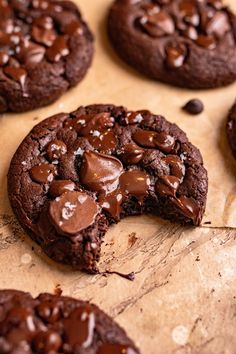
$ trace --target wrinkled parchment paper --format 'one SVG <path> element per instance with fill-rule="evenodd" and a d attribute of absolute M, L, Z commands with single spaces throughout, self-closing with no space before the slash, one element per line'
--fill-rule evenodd
<path fill-rule="evenodd" d="M 130 68 L 117 57 L 108 42 L 105 30 L 105 17 L 111 0 L 77 0 L 85 18 L 89 23 L 96 37 L 96 50 L 93 65 L 85 79 L 79 86 L 65 94 L 60 100 L 48 107 L 24 114 L 5 114 L 0 117 L 0 266 L 0 288 L 13 288 L 28 291 L 35 295 L 45 291 L 53 292 L 57 288 L 62 290 L 63 294 L 93 301 L 119 322 L 127 331 L 144 353 L 155 354 L 233 354 L 236 346 L 235 333 L 235 306 L 236 246 L 234 229 L 221 228 L 227 226 L 236 227 L 236 163 L 232 157 L 227 144 L 224 130 L 227 113 L 236 96 L 236 84 L 221 89 L 205 91 L 196 91 L 182 90 L 151 81 Z M 6 177 L 10 160 L 20 142 L 33 126 L 41 120 L 58 112 L 69 112 L 80 106 L 95 103 L 113 103 L 135 109 L 147 108 L 156 113 L 162 114 L 169 120 L 178 124 L 187 134 L 191 142 L 200 147 L 209 176 L 209 190 L 206 214 L 203 222 L 211 220 L 211 224 L 204 228 L 181 227 L 152 216 L 147 216 L 128 218 L 111 228 L 106 237 L 102 252 L 101 269 L 117 270 L 126 273 L 134 271 L 136 275 L 135 282 L 130 282 L 115 275 L 107 276 L 90 276 L 55 263 L 47 258 L 38 247 L 24 234 L 11 212 L 6 191 Z M 205 105 L 205 112 L 194 118 L 180 110 L 181 106 L 188 100 L 195 97 L 201 98 Z M 230 0 L 231 5 L 236 9 L 236 1 Z"/>

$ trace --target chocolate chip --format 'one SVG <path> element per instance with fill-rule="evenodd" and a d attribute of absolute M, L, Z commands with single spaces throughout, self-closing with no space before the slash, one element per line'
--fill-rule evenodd
<path fill-rule="evenodd" d="M 192 99 L 186 103 L 182 108 L 184 110 L 189 113 L 193 115 L 196 115 L 202 113 L 204 109 L 204 106 L 201 100 L 197 99 Z"/>
<path fill-rule="evenodd" d="M 144 16 L 140 19 L 140 23 L 143 28 L 152 36 L 155 37 L 159 37 L 170 34 L 174 33 L 175 28 L 173 19 L 167 13 L 163 11 L 158 11 L 160 12 L 149 14 L 148 16 Z"/>
<path fill-rule="evenodd" d="M 211 50 L 215 48 L 216 46 L 216 42 L 214 38 L 215 37 L 209 36 L 199 35 L 197 39 L 195 41 L 196 44 L 206 49 L 210 49 Z"/>

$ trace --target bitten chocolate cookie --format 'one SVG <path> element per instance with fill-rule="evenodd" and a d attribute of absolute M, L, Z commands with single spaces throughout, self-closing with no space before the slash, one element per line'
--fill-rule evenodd
<path fill-rule="evenodd" d="M 77 7 L 71 1 L 55 0 L 0 0 L 0 112 L 12 111 L 21 112 L 50 104 L 69 88 L 76 85 L 84 76 L 91 63 L 93 52 L 93 38 Z"/>
<path fill-rule="evenodd" d="M 134 343 L 128 338 L 124 330 L 102 311 L 96 306 L 87 302 L 67 297 L 63 297 L 47 294 L 41 294 L 35 299 L 28 293 L 12 290 L 2 290 L 0 293 L 0 306 L 1 310 L 0 323 L 0 353 L 9 354 L 52 354 L 60 353 L 73 354 L 140 354 L 139 350 L 135 347 Z"/>
<path fill-rule="evenodd" d="M 205 208 L 207 189 L 207 175 L 199 150 L 189 142 L 184 132 L 174 124 L 169 123 L 161 116 L 145 111 L 132 112 L 124 108 L 111 105 L 94 105 L 81 108 L 70 114 L 58 114 L 39 123 L 22 142 L 12 160 L 8 176 L 9 195 L 12 207 L 20 223 L 33 239 L 40 244 L 50 258 L 92 272 L 97 272 L 96 263 L 99 259 L 102 239 L 110 224 L 118 221 L 126 216 L 149 212 L 170 220 L 195 225 L 200 224 Z"/>
<path fill-rule="evenodd" d="M 228 117 L 227 125 L 226 126 L 226 130 L 228 141 L 232 151 L 233 155 L 235 158 L 236 160 L 236 102 L 235 102 L 230 111 Z"/>
<path fill-rule="evenodd" d="M 157 80 L 177 86 L 195 89 L 214 88 L 232 83 L 236 78 L 236 16 L 219 0 L 116 0 L 110 10 L 108 21 L 108 30 L 110 39 L 119 55 L 128 63 L 141 72 Z"/>

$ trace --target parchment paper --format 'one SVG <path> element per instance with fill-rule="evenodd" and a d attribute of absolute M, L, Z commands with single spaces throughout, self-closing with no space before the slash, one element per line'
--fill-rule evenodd
<path fill-rule="evenodd" d="M 181 90 L 149 80 L 130 68 L 117 57 L 108 42 L 105 30 L 105 17 L 111 0 L 77 0 L 85 18 L 89 23 L 96 37 L 96 51 L 93 65 L 85 79 L 79 86 L 65 94 L 61 99 L 51 106 L 24 114 L 3 114 L 0 119 L 0 265 L 0 288 L 13 288 L 28 291 L 35 295 L 45 291 L 52 292 L 60 287 L 64 294 L 93 301 L 119 322 L 140 347 L 143 353 L 154 354 L 234 354 L 236 345 L 235 336 L 236 318 L 235 314 L 236 304 L 235 296 L 236 254 L 235 230 L 220 229 L 227 226 L 236 227 L 236 163 L 232 157 L 226 141 L 224 129 L 227 113 L 236 96 L 236 84 L 221 89 L 205 91 L 197 91 Z M 20 142 L 33 126 L 41 120 L 58 112 L 75 110 L 79 105 L 106 103 L 122 104 L 132 109 L 146 108 L 156 113 L 162 114 L 169 120 L 176 123 L 187 133 L 190 141 L 200 147 L 209 176 L 209 190 L 206 214 L 203 222 L 212 221 L 210 226 L 220 228 L 195 228 L 183 227 L 149 216 L 128 218 L 111 228 L 104 243 L 100 265 L 101 269 L 117 270 L 126 273 L 133 271 L 137 274 L 135 281 L 130 282 L 114 275 L 105 278 L 101 276 L 90 276 L 55 263 L 48 259 L 21 229 L 11 212 L 6 192 L 6 176 L 10 160 Z M 202 99 L 205 105 L 205 112 L 196 118 L 182 112 L 180 108 L 188 100 L 195 97 Z M 230 0 L 231 5 L 236 9 L 236 1 Z"/>

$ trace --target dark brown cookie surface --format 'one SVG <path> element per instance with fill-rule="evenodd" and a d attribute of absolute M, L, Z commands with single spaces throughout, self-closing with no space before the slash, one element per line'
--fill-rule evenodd
<path fill-rule="evenodd" d="M 35 241 L 39 243 L 47 254 L 53 259 L 93 272 L 97 271 L 96 263 L 99 259 L 102 239 L 110 224 L 130 215 L 136 215 L 148 212 L 153 213 L 167 219 L 185 224 L 199 225 L 205 209 L 207 190 L 207 176 L 199 150 L 189 142 L 184 132 L 174 124 L 169 123 L 161 116 L 145 111 L 132 112 L 124 108 L 111 105 L 94 105 L 80 108 L 70 114 L 60 114 L 47 119 L 36 126 L 23 141 L 12 160 L 8 176 L 8 189 L 12 207 L 20 223 Z"/>
<path fill-rule="evenodd" d="M 141 72 L 153 78 L 166 83 L 188 88 L 211 88 L 226 85 L 236 80 L 236 16 L 219 0 L 115 0 L 110 11 L 108 21 L 108 30 L 110 39 L 119 55 L 128 63 Z"/>
<path fill-rule="evenodd" d="M 117 325 L 114 321 L 96 306 L 87 302 L 67 297 L 63 297 L 47 294 L 41 294 L 35 299 L 28 293 L 12 290 L 2 290 L 0 293 L 0 307 L 1 311 L 0 322 L 0 353 L 9 354 L 40 354 L 58 353 L 75 354 L 139 354 L 139 350 L 135 346 L 133 342 L 128 338 L 124 330 Z"/>
<path fill-rule="evenodd" d="M 19 112 L 25 111 L 50 104 L 69 88 L 76 85 L 84 76 L 91 63 L 93 51 L 92 36 L 77 7 L 71 1 L 55 0 L 28 0 L 24 1 L 18 0 L 0 0 L 0 112 L 12 111 Z"/>

